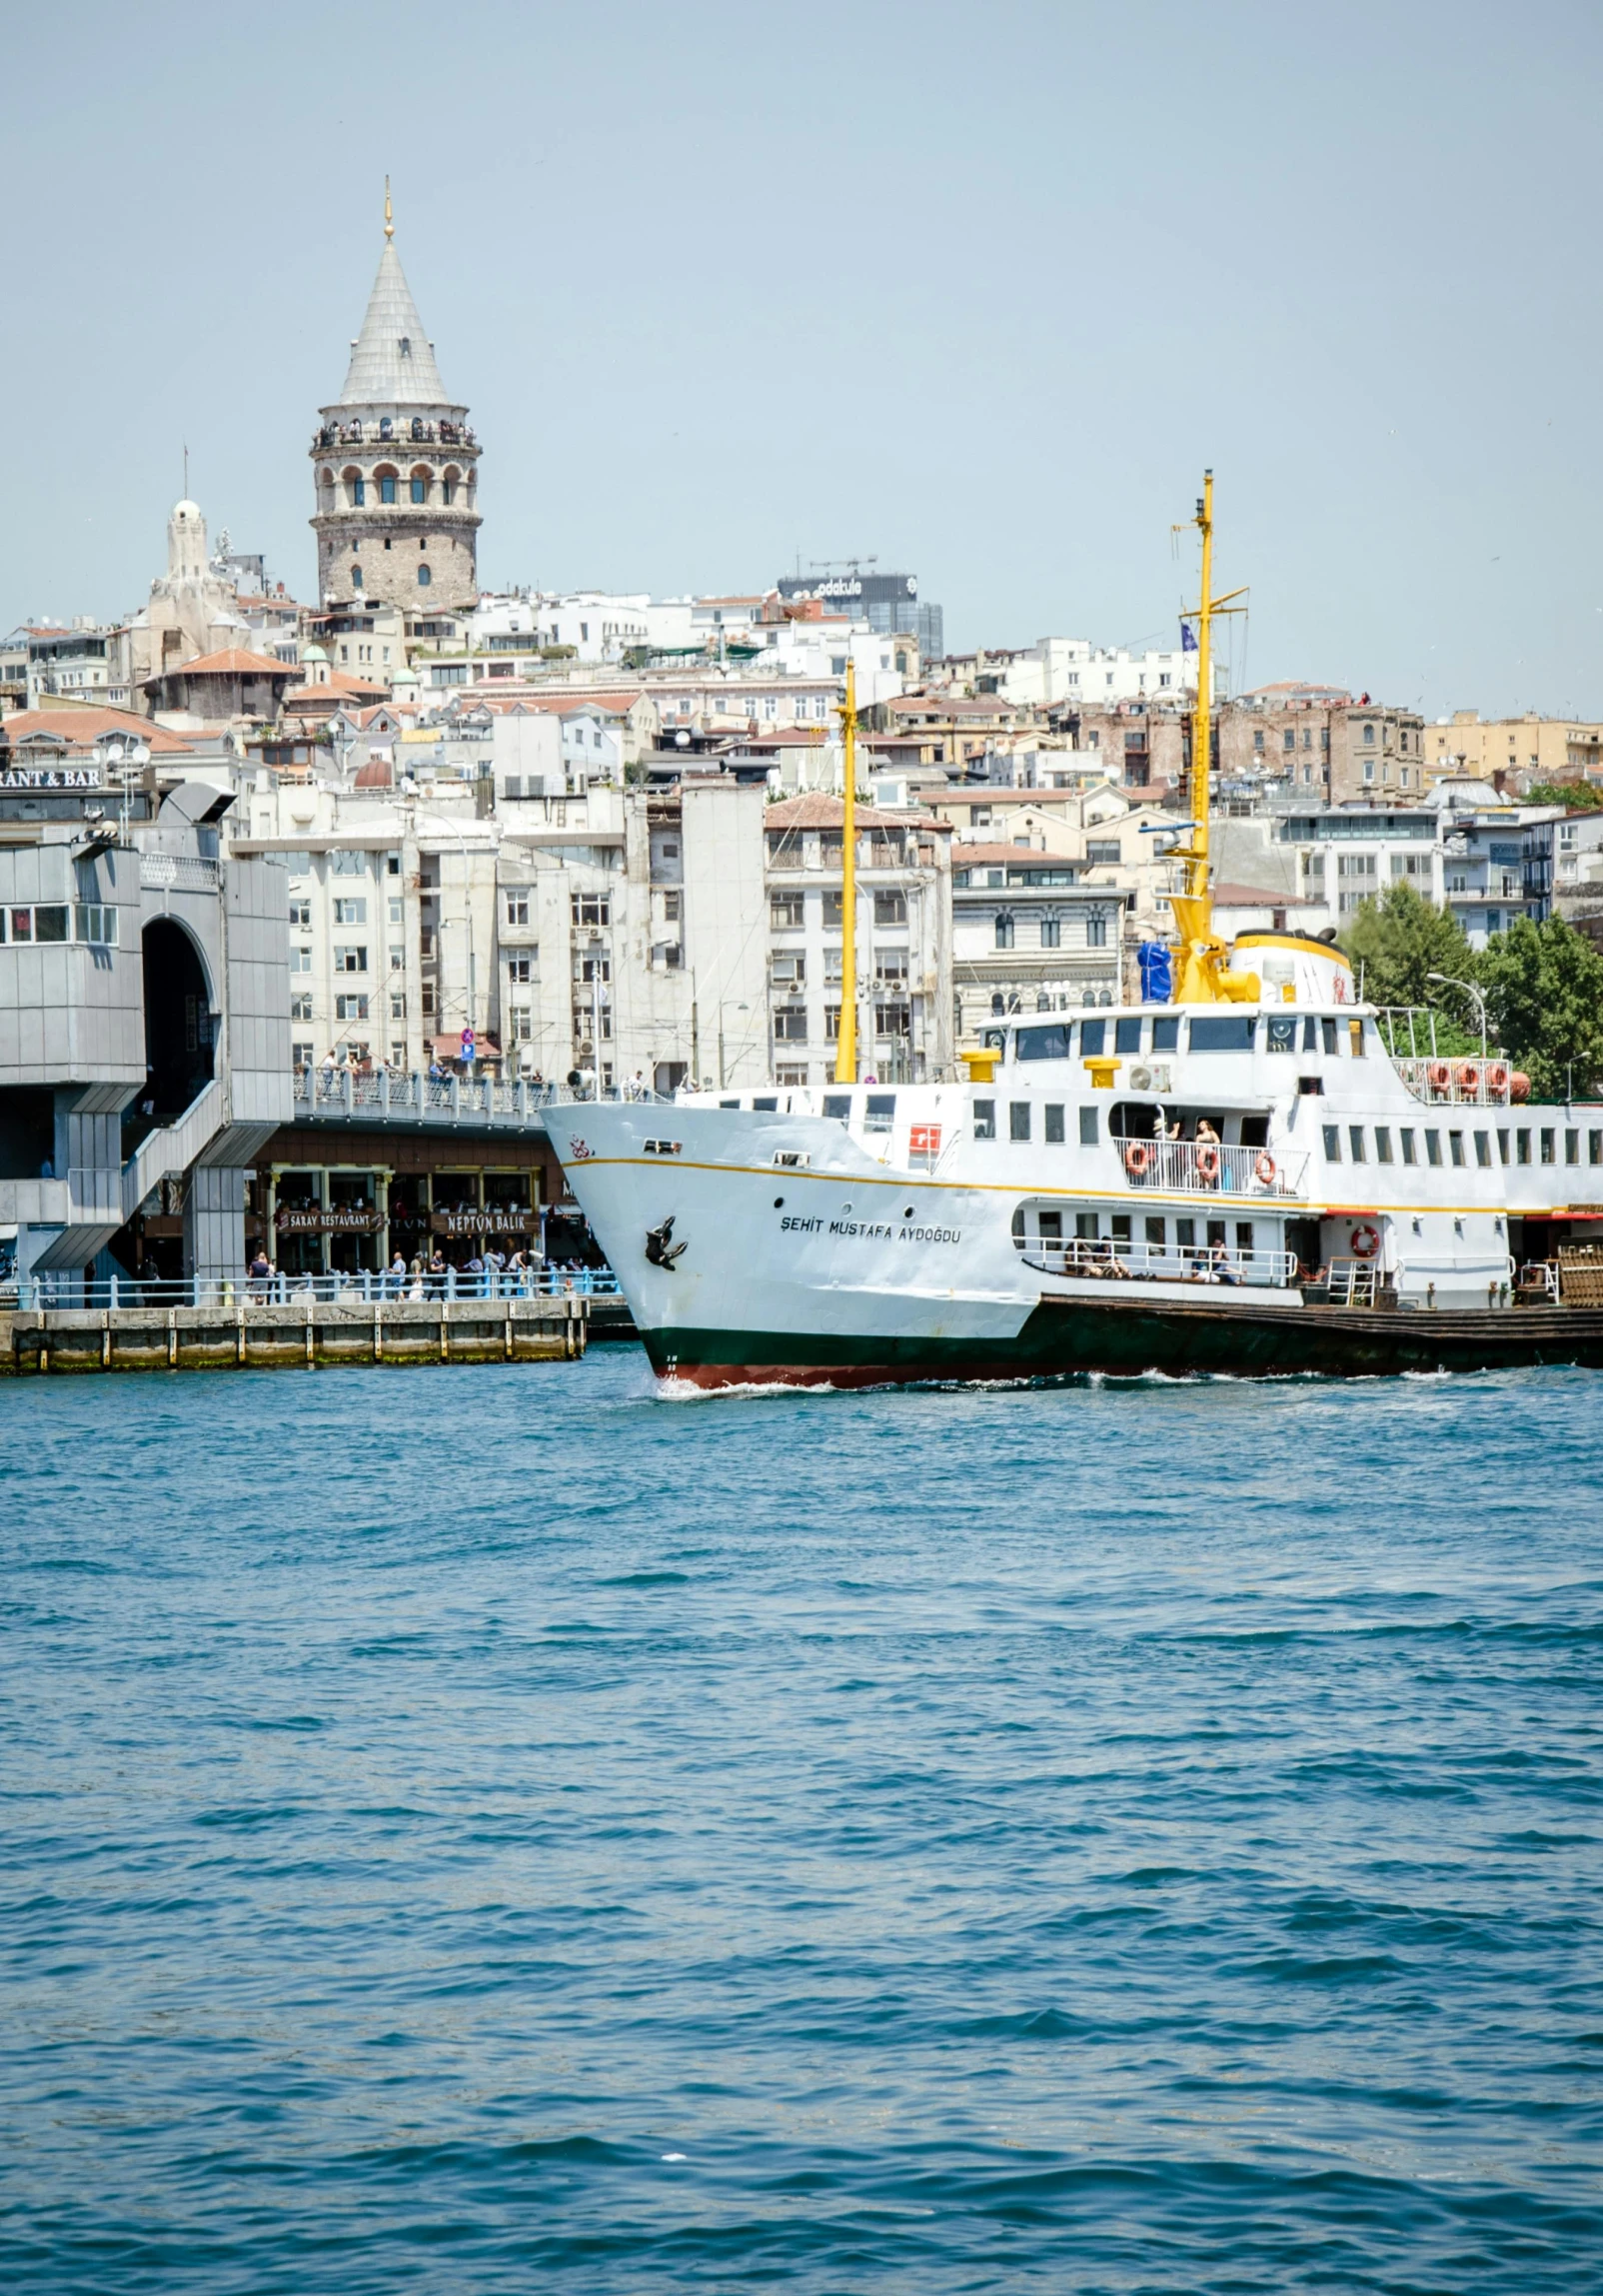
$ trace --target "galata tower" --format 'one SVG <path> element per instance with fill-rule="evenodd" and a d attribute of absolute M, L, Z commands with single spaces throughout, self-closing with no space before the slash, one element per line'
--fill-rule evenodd
<path fill-rule="evenodd" d="M 466 407 L 450 402 L 397 252 L 387 183 L 384 247 L 360 335 L 353 342 L 346 382 L 337 402 L 324 408 L 313 444 L 320 603 L 342 605 L 364 600 L 391 603 L 412 616 L 431 611 L 465 611 L 477 604 L 477 442 Z"/>

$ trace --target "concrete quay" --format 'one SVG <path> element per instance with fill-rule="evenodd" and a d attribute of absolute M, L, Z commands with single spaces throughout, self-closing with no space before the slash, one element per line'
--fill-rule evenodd
<path fill-rule="evenodd" d="M 579 1296 L 341 1303 L 296 1297 L 284 1301 L 0 1311 L 0 1377 L 149 1369 L 306 1368 L 356 1364 L 531 1362 L 576 1360 L 586 1352 L 589 1301 Z"/>

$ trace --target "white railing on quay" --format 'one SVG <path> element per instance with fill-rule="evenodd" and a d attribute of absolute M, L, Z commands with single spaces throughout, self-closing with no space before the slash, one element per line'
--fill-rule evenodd
<path fill-rule="evenodd" d="M 1298 1198 L 1306 1193 L 1307 1152 L 1290 1154 L 1261 1148 L 1187 1141 L 1133 1139 L 1116 1143 L 1127 1186 L 1163 1193 L 1236 1198 Z"/>
<path fill-rule="evenodd" d="M 1060 1242 L 1029 1235 L 1018 1246 L 1027 1265 L 1064 1277 L 1155 1280 L 1180 1283 L 1286 1287 L 1296 1282 L 1300 1270 L 1296 1255 L 1282 1250 L 1234 1249 L 1222 1244 L 1169 1245 L 1111 1239 L 1075 1238 Z"/>
<path fill-rule="evenodd" d="M 266 1276 L 153 1278 L 118 1275 L 90 1280 L 73 1271 L 54 1271 L 0 1283 L 0 1303 L 27 1312 L 43 1309 L 216 1308 L 315 1301 L 334 1305 L 380 1305 L 393 1302 L 513 1300 L 525 1298 L 616 1296 L 620 1287 L 615 1273 L 609 1268 L 464 1271 L 450 1267 L 442 1271 L 402 1272 L 363 1270 L 295 1274 L 277 1270 Z"/>

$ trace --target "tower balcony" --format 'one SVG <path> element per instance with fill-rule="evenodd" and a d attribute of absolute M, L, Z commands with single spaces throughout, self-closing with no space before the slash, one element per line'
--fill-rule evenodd
<path fill-rule="evenodd" d="M 474 426 L 445 419 L 433 420 L 421 417 L 387 417 L 372 421 L 361 418 L 322 425 L 314 432 L 309 450 L 313 454 L 325 453 L 340 447 L 379 448 L 415 445 L 441 445 L 476 453 L 479 447 Z"/>

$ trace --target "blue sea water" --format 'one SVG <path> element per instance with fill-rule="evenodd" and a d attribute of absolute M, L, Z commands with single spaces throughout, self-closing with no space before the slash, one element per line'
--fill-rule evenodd
<path fill-rule="evenodd" d="M 1219 1383 L 678 1398 L 660 1394 L 636 1350 L 602 1349 L 579 1366 L 97 1376 L 0 1387 L 0 2284 L 17 2291 L 1579 2291 L 1603 2286 L 1600 1704 L 1603 1617 L 1602 1380 L 1566 1372 L 1345 1385 Z"/>

